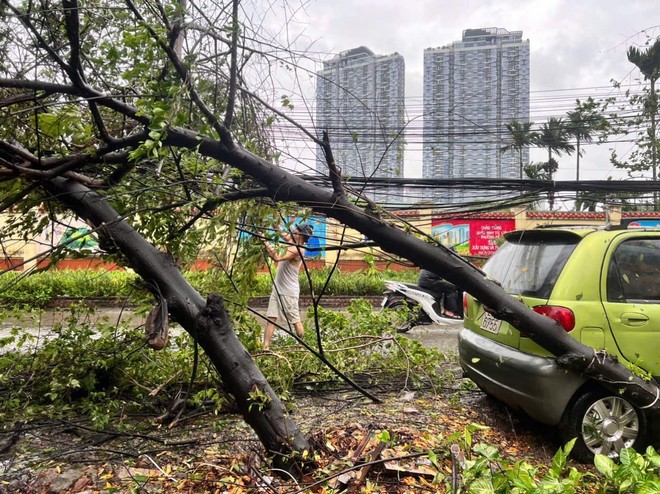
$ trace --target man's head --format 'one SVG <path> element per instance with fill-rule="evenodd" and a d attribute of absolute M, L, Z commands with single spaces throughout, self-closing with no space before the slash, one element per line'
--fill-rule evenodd
<path fill-rule="evenodd" d="M 313 228 L 310 224 L 302 223 L 294 228 L 293 233 L 299 235 L 302 239 L 305 244 L 313 235 Z"/>

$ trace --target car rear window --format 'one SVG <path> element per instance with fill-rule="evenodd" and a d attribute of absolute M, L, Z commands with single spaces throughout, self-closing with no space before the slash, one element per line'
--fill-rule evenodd
<path fill-rule="evenodd" d="M 499 282 L 508 293 L 539 298 L 548 298 L 561 271 L 580 239 L 576 236 L 527 235 L 523 234 L 508 239 L 486 263 L 483 269 L 489 277 Z"/>

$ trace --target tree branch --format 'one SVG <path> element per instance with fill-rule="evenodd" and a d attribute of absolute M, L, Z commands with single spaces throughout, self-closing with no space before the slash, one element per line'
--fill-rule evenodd
<path fill-rule="evenodd" d="M 44 49 L 52 60 L 66 73 L 69 74 L 70 68 L 64 61 L 52 48 L 41 35 L 39 32 L 29 20 L 29 14 L 22 13 L 17 9 L 7 0 L 0 0 L 19 20 L 28 31 L 36 38 L 38 45 Z"/>
<path fill-rule="evenodd" d="M 226 129 L 231 129 L 233 119 L 237 86 L 237 51 L 239 27 L 238 18 L 238 10 L 239 0 L 232 0 L 232 30 L 230 50 L 230 67 L 229 90 L 227 100 L 227 108 L 225 114 L 224 125 Z"/>
<path fill-rule="evenodd" d="M 88 101 L 94 101 L 107 107 L 138 122 L 143 125 L 148 125 L 151 120 L 147 117 L 139 114 L 139 110 L 135 107 L 122 102 L 117 99 L 93 89 L 86 84 L 82 87 L 38 81 L 33 81 L 21 79 L 12 79 L 0 78 L 0 87 L 26 89 L 31 89 L 37 91 L 43 91 L 49 94 L 64 94 L 77 96 L 83 98 Z"/>
<path fill-rule="evenodd" d="M 337 204 L 334 193 L 312 185 L 240 147 L 228 150 L 218 142 L 206 138 L 201 141 L 190 132 L 176 132 L 172 130 L 167 137 L 172 145 L 190 146 L 194 144 L 201 154 L 219 159 L 239 169 L 263 183 L 272 191 L 273 199 L 277 201 L 294 202 L 329 216 L 361 232 L 374 241 L 385 251 L 409 260 L 418 266 L 440 274 L 446 279 L 474 296 L 488 307 L 498 307 L 497 317 L 506 321 L 519 330 L 524 329 L 536 343 L 557 356 L 574 353 L 586 356 L 570 369 L 594 378 L 613 391 L 629 398 L 634 403 L 660 409 L 657 397 L 658 387 L 641 379 L 620 365 L 615 363 L 617 379 L 610 383 L 603 379 L 603 372 L 595 374 L 590 363 L 595 350 L 579 342 L 562 330 L 556 322 L 532 311 L 510 296 L 497 284 L 468 262 L 448 254 L 436 246 L 409 235 L 390 223 L 374 215 L 365 215 L 365 211 L 348 202 Z M 627 385 L 621 386 L 621 375 L 627 375 Z"/>
<path fill-rule="evenodd" d="M 338 201 L 343 201 L 347 198 L 345 192 L 341 178 L 341 170 L 336 165 L 330 144 L 327 130 L 323 130 L 323 135 L 322 148 L 329 171 L 329 177 Z"/>
<path fill-rule="evenodd" d="M 228 129 L 221 124 L 212 112 L 203 101 L 198 94 L 193 85 L 187 69 L 173 50 L 168 44 L 164 42 L 156 32 L 143 18 L 131 0 L 126 0 L 128 6 L 138 19 L 143 22 L 145 27 L 167 55 L 173 65 L 185 87 L 187 88 L 191 98 L 213 127 L 220 137 L 224 145 L 230 148 L 234 146 L 234 142 Z"/>
<path fill-rule="evenodd" d="M 13 143 L 0 139 L 0 151 L 4 151 L 8 156 L 12 156 L 19 160 L 29 163 L 30 167 L 6 161 L 3 165 L 10 168 L 18 174 L 40 180 L 47 180 L 73 172 L 77 168 L 94 163 L 124 163 L 128 157 L 128 152 L 113 152 L 113 148 L 110 147 L 98 150 L 96 156 L 84 153 L 70 155 L 66 157 L 40 158 L 16 143 Z M 106 181 L 99 181 L 77 174 L 69 178 L 79 177 L 81 181 L 97 186 L 106 185 L 116 185 L 109 179 L 118 177 L 113 175 Z M 146 137 L 141 134 L 118 141 L 129 147 L 135 146 Z M 39 170 L 32 167 L 39 165 Z"/>
<path fill-rule="evenodd" d="M 3 108 L 30 101 L 38 102 L 40 99 L 44 99 L 48 94 L 38 95 L 31 93 L 27 93 L 25 94 L 19 94 L 0 99 L 0 108 Z"/>
<path fill-rule="evenodd" d="M 81 85 L 84 81 L 84 72 L 81 64 L 80 49 L 80 33 L 79 12 L 77 0 L 62 0 L 63 10 L 66 30 L 69 42 L 69 48 L 70 52 L 68 68 L 68 73 L 70 78 L 75 85 Z"/>
<path fill-rule="evenodd" d="M 235 191 L 237 192 L 226 193 L 212 199 L 207 200 L 200 210 L 177 231 L 172 233 L 172 237 L 178 236 L 184 233 L 188 230 L 200 219 L 214 209 L 227 202 L 260 197 L 270 197 L 270 190 L 265 187 L 261 188 Z"/>

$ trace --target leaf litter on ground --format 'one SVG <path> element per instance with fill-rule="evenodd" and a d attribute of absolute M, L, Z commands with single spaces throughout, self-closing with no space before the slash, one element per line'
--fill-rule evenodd
<path fill-rule="evenodd" d="M 308 485 L 313 492 L 355 488 L 368 482 L 376 492 L 423 492 L 432 486 L 439 469 L 444 477 L 452 472 L 449 438 L 459 437 L 470 424 L 483 425 L 471 440 L 496 445 L 503 455 L 541 465 L 549 464 L 558 445 L 549 430 L 510 413 L 506 408 L 477 391 L 465 391 L 441 395 L 423 391 L 382 394 L 383 403 L 375 404 L 351 392 L 307 394 L 296 399 L 292 415 L 314 444 L 316 469 L 298 480 L 271 469 L 257 438 L 239 416 L 233 414 L 185 416 L 174 429 L 147 421 L 138 430 L 124 433 L 91 430 L 81 421 L 77 423 L 48 422 L 24 425 L 26 433 L 0 461 L 0 493 L 18 492 L 28 494 L 53 491 L 51 485 L 66 486 L 62 492 L 162 492 L 169 493 L 228 492 L 307 492 Z M 438 451 L 441 461 L 431 462 L 428 451 Z"/>

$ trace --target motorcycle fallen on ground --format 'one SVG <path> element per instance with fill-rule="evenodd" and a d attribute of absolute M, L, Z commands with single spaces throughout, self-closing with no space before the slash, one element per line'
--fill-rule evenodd
<path fill-rule="evenodd" d="M 446 315 L 444 309 L 446 301 L 445 297 L 450 296 L 461 297 L 455 301 L 454 305 L 462 308 L 462 293 L 458 291 L 451 295 L 432 291 L 414 284 L 387 280 L 385 284 L 384 298 L 381 303 L 382 309 L 389 309 L 396 312 L 393 318 L 394 327 L 398 333 L 405 333 L 415 326 L 436 323 L 445 324 L 449 323 L 460 324 L 462 320 L 462 314 L 451 316 Z"/>

